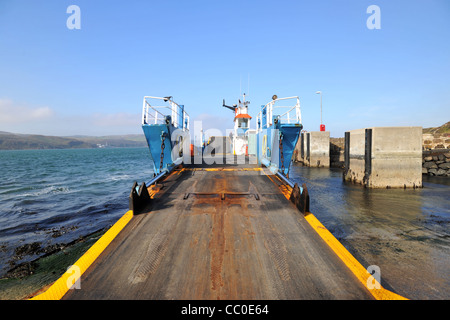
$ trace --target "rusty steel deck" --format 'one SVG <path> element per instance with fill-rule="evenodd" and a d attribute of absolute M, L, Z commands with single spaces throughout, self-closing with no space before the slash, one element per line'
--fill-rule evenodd
<path fill-rule="evenodd" d="M 373 299 L 372 295 L 311 227 L 296 207 L 284 196 L 279 187 L 282 182 L 255 165 L 235 166 L 217 165 L 212 169 L 190 166 L 175 171 L 159 185 L 150 206 L 142 213 L 135 216 L 82 276 L 80 290 L 69 290 L 63 299 L 265 299 Z"/>

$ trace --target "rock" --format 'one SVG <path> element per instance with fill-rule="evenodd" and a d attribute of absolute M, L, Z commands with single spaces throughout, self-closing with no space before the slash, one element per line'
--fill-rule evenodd
<path fill-rule="evenodd" d="M 36 265 L 35 262 L 27 262 L 29 263 L 24 263 L 19 265 L 13 269 L 9 270 L 5 276 L 5 278 L 13 279 L 14 278 L 23 278 L 33 274 L 35 269 L 36 269 Z"/>
<path fill-rule="evenodd" d="M 439 164 L 439 166 L 437 166 L 441 169 L 445 169 L 446 170 L 450 169 L 450 162 L 447 162 Z"/>
<path fill-rule="evenodd" d="M 428 172 L 427 168 L 422 167 L 422 174 L 427 174 Z"/>
<path fill-rule="evenodd" d="M 450 159 L 450 152 L 448 152 L 443 155 L 448 159 Z"/>
<path fill-rule="evenodd" d="M 436 173 L 436 176 L 441 176 L 446 175 L 447 171 L 443 169 L 439 169 Z"/>
<path fill-rule="evenodd" d="M 423 158 L 425 159 L 423 160 L 428 161 L 432 161 L 432 156 L 428 156 Z"/>
<path fill-rule="evenodd" d="M 16 248 L 15 251 L 16 256 L 22 258 L 23 256 L 35 254 L 41 249 L 41 243 L 39 242 L 35 242 L 30 244 L 25 244 Z"/>
<path fill-rule="evenodd" d="M 442 154 L 438 155 L 439 162 L 440 161 L 444 161 L 445 160 L 445 156 Z"/>
<path fill-rule="evenodd" d="M 438 156 L 432 156 L 432 160 L 434 161 L 438 161 L 439 160 Z"/>
<path fill-rule="evenodd" d="M 435 169 L 439 167 L 433 162 L 426 162 L 424 165 L 424 167 L 430 169 Z"/>
<path fill-rule="evenodd" d="M 441 164 L 445 162 L 446 161 L 436 161 L 435 164 L 439 166 L 439 164 Z"/>
<path fill-rule="evenodd" d="M 437 170 L 435 169 L 429 169 L 428 172 L 429 175 L 436 175 Z"/>

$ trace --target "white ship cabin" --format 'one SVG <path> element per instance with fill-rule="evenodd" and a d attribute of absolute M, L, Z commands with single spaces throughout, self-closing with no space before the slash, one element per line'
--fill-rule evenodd
<path fill-rule="evenodd" d="M 248 113 L 248 105 L 251 101 L 245 101 L 245 93 L 244 95 L 244 100 L 242 103 L 239 99 L 239 106 L 235 108 L 235 116 L 234 120 L 235 126 L 234 125 L 235 134 L 238 135 L 244 135 L 247 130 L 249 129 L 250 121 L 252 118 Z"/>

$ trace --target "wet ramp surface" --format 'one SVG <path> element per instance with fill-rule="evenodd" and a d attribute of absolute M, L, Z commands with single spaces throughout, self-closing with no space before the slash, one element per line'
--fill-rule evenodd
<path fill-rule="evenodd" d="M 134 217 L 82 277 L 80 290 L 69 290 L 64 299 L 371 299 L 372 296 L 307 223 L 304 218 L 279 190 L 275 183 L 260 170 L 247 170 L 211 171 L 192 169 L 175 173 L 162 183 L 163 187 L 154 200 L 150 211 Z"/>

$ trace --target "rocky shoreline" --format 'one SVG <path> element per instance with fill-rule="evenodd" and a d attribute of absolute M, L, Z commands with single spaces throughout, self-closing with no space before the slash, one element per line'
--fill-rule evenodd
<path fill-rule="evenodd" d="M 439 150 L 435 150 L 423 151 L 422 164 L 422 173 L 432 176 L 437 176 L 450 177 L 450 150 L 446 149 Z"/>
<path fill-rule="evenodd" d="M 15 250 L 15 256 L 13 260 L 18 260 L 24 256 L 30 256 L 40 254 L 44 254 L 31 261 L 24 262 L 11 268 L 5 275 L 0 278 L 0 300 L 18 300 L 27 299 L 31 297 L 40 290 L 50 285 L 66 272 L 67 268 L 78 260 L 109 228 L 104 228 L 88 235 L 79 238 L 69 243 L 60 243 L 45 247 L 40 243 L 34 243 L 21 246 Z"/>

